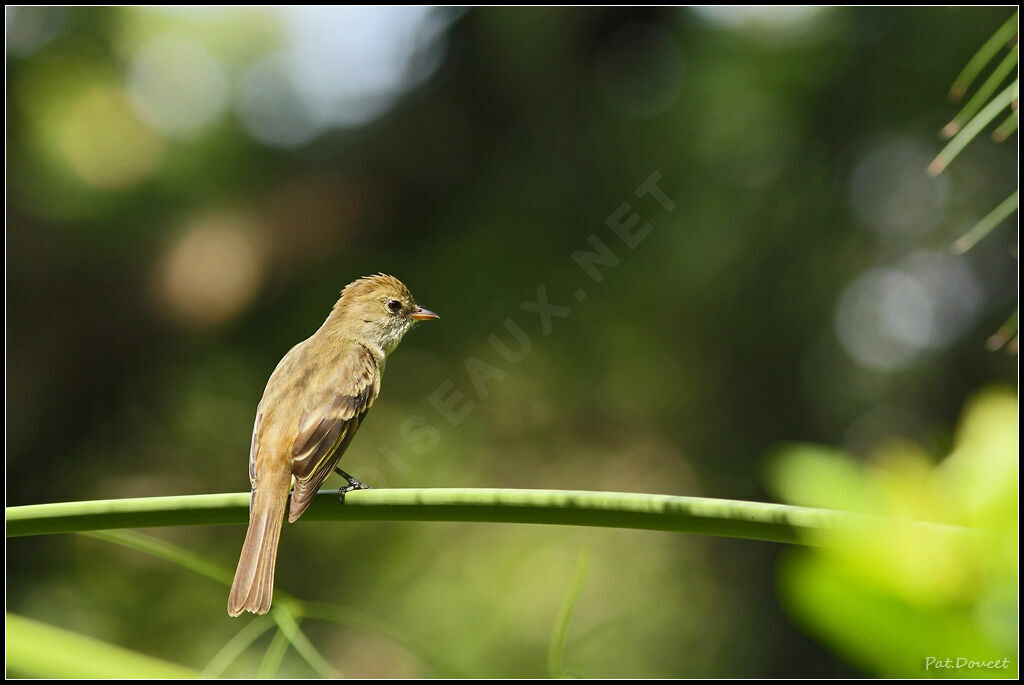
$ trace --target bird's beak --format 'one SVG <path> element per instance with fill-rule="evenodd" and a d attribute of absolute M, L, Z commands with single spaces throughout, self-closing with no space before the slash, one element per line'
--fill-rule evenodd
<path fill-rule="evenodd" d="M 439 319 L 440 317 L 436 313 L 418 306 L 413 312 L 411 316 L 414 320 L 424 320 Z"/>

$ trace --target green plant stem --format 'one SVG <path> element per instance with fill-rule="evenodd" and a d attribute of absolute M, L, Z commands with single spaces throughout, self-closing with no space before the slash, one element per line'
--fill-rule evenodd
<path fill-rule="evenodd" d="M 991 96 L 999 85 L 1014 71 L 1018 63 L 1018 47 L 1014 46 L 950 123 L 943 128 L 942 134 L 945 138 L 949 138 L 962 128 L 974 115 Z"/>
<path fill-rule="evenodd" d="M 262 679 L 275 678 L 290 643 L 286 635 L 280 629 L 275 633 L 260 665 L 257 677 Z"/>
<path fill-rule="evenodd" d="M 266 617 L 260 617 L 245 624 L 243 628 L 224 645 L 203 670 L 201 676 L 207 678 L 213 678 L 220 677 L 224 671 L 252 645 L 255 641 L 267 631 L 275 626 L 274 621 Z"/>
<path fill-rule="evenodd" d="M 280 630 L 304 660 L 323 678 L 338 678 L 342 675 L 335 671 L 323 656 L 309 640 L 299 627 L 298 622 L 286 608 L 274 608 L 273 616 Z"/>
<path fill-rule="evenodd" d="M 557 678 L 564 676 L 564 656 L 566 647 L 569 623 L 586 579 L 589 567 L 589 555 L 586 551 L 579 555 L 575 572 L 571 581 L 569 591 L 564 599 L 549 642 L 548 663 L 549 676 Z"/>
<path fill-rule="evenodd" d="M 465 488 L 461 489 L 403 489 L 359 490 L 348 493 L 344 504 L 339 503 L 336 491 L 322 490 L 300 521 L 442 521 L 526 523 L 610 527 L 694 533 L 787 543 L 816 544 L 821 534 L 879 522 L 876 517 L 838 511 L 767 503 L 706 498 L 612 492 Z M 109 529 L 195 525 L 245 524 L 248 519 L 248 493 L 69 502 L 13 507 L 6 509 L 6 535 L 10 537 Z M 931 523 L 920 524 L 964 532 L 968 529 Z"/>
<path fill-rule="evenodd" d="M 1011 195 L 955 242 L 952 249 L 956 254 L 962 254 L 974 246 L 1003 221 L 1013 214 L 1018 209 L 1018 191 L 1014 191 Z"/>
<path fill-rule="evenodd" d="M 986 347 L 992 351 L 998 350 L 1017 338 L 1018 330 L 1018 313 L 1016 310 L 1003 325 L 986 341 Z"/>
<path fill-rule="evenodd" d="M 954 100 L 959 100 L 970 86 L 973 81 L 982 70 L 998 52 L 1005 45 L 1012 39 L 1017 32 L 1017 20 L 1018 12 L 1015 11 L 1011 17 L 989 38 L 969 61 L 957 78 L 951 88 L 950 95 Z"/>
<path fill-rule="evenodd" d="M 1014 80 L 1011 84 L 995 97 L 956 134 L 928 167 L 929 174 L 936 175 L 941 172 L 977 134 L 1017 97 L 1018 91 L 1018 81 Z"/>
<path fill-rule="evenodd" d="M 275 593 L 275 612 L 285 609 L 293 625 L 299 617 L 333 622 L 347 627 L 374 632 L 393 640 L 439 673 L 467 677 L 435 654 L 425 645 L 420 643 L 395 627 L 375 617 L 345 606 L 301 601 L 277 587 Z M 164 540 L 131 530 L 84 532 L 80 534 L 123 546 L 167 561 L 230 587 L 233 574 L 231 569 Z M 274 617 L 258 617 L 249 621 L 246 628 L 233 637 L 210 662 L 203 672 L 206 676 L 217 677 L 261 635 L 276 624 L 291 638 L 276 612 Z M 289 640 L 302 655 L 304 647 L 300 648 L 294 639 Z M 305 637 L 297 627 L 300 643 Z M 320 670 L 315 663 L 309 662 L 315 670 Z M 327 664 L 321 655 L 320 664 Z"/>
<path fill-rule="evenodd" d="M 996 142 L 1003 142 L 1018 129 L 1018 113 L 1015 109 L 992 133 L 992 139 Z"/>
<path fill-rule="evenodd" d="M 233 579 L 232 570 L 209 560 L 195 553 L 157 538 L 130 530 L 106 530 L 91 532 L 82 532 L 86 536 L 123 546 L 171 562 L 230 587 Z"/>

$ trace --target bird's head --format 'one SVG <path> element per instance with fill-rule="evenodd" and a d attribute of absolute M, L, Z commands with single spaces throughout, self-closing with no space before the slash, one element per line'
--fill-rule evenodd
<path fill-rule="evenodd" d="M 381 274 L 358 279 L 346 286 L 334 308 L 331 319 L 336 319 L 336 329 L 348 338 L 371 343 L 381 348 L 385 354 L 390 354 L 415 323 L 422 320 L 439 319 L 438 315 L 417 305 L 411 293 L 403 283 L 393 276 Z"/>

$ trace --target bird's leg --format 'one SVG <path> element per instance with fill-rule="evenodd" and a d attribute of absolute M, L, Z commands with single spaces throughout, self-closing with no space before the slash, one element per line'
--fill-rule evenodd
<path fill-rule="evenodd" d="M 335 467 L 336 472 L 348 481 L 348 485 L 339 489 L 339 501 L 344 502 L 345 496 L 348 492 L 358 489 L 371 489 L 371 486 L 363 483 L 350 474 L 346 472 L 339 467 Z"/>

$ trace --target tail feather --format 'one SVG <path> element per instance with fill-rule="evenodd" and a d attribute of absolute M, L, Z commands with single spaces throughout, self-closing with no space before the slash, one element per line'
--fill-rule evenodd
<path fill-rule="evenodd" d="M 272 599 L 277 550 L 288 496 L 288 491 L 267 493 L 258 490 L 254 493 L 250 513 L 250 521 L 228 600 L 228 614 L 236 617 L 245 610 L 258 614 L 265 614 L 269 610 Z"/>

